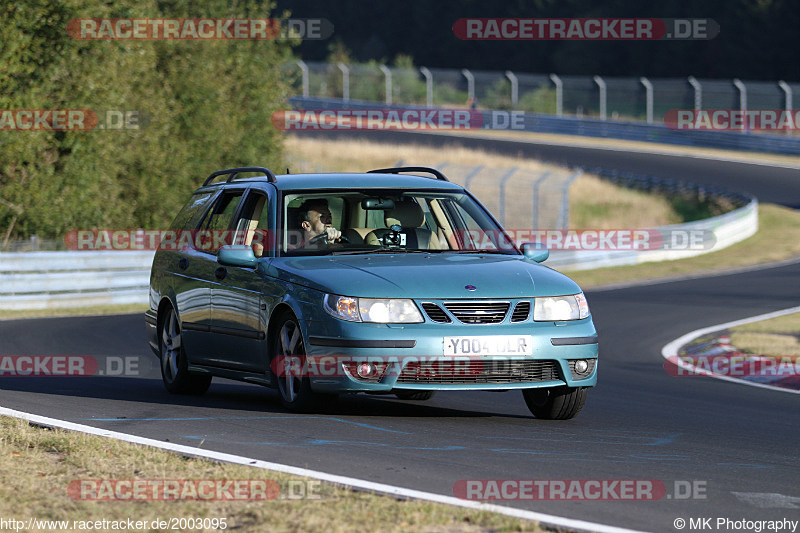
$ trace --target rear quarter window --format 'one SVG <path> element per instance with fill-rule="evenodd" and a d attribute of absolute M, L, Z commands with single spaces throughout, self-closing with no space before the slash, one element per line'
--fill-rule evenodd
<path fill-rule="evenodd" d="M 182 208 L 171 224 L 170 229 L 195 229 L 210 200 L 215 191 L 209 191 L 207 192 L 198 192 L 194 193 L 187 203 Z"/>

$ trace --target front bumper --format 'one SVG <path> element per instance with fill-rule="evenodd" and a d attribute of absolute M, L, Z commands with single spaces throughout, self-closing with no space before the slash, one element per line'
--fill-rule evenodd
<path fill-rule="evenodd" d="M 424 323 L 396 325 L 359 323 L 336 320 L 315 321 L 307 323 L 306 366 L 313 390 L 321 392 L 387 392 L 394 390 L 500 390 L 563 386 L 576 387 L 591 387 L 596 386 L 598 347 L 596 331 L 590 317 L 582 320 L 562 322 L 481 325 Z M 533 343 L 531 355 L 444 356 L 444 341 L 447 336 L 479 336 L 532 335 Z M 359 363 L 372 363 L 375 375 L 360 377 L 357 372 Z M 589 369 L 579 376 L 574 369 L 576 360 L 586 360 Z"/>

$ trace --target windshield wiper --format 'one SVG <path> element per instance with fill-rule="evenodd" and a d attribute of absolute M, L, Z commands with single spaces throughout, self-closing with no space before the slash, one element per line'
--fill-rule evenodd
<path fill-rule="evenodd" d="M 337 250 L 331 251 L 331 255 L 351 255 L 375 253 L 382 254 L 405 253 L 429 253 L 436 250 L 405 249 L 401 248 L 372 248 L 370 249 L 346 250 Z"/>

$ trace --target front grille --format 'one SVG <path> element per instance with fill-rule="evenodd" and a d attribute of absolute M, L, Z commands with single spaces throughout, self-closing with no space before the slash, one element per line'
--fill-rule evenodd
<path fill-rule="evenodd" d="M 530 313 L 530 301 L 522 301 L 516 305 L 511 318 L 511 322 L 521 322 L 527 320 Z"/>
<path fill-rule="evenodd" d="M 437 304 L 429 302 L 425 302 L 421 304 L 421 305 L 428 316 L 432 321 L 440 323 L 450 323 L 451 321 L 447 314 Z"/>
<path fill-rule="evenodd" d="M 558 365 L 556 361 L 548 360 L 488 360 L 472 359 L 466 360 L 439 359 L 429 362 L 409 362 L 403 370 L 397 381 L 398 384 L 500 384 L 549 381 L 559 379 Z"/>
<path fill-rule="evenodd" d="M 499 323 L 503 321 L 510 307 L 510 303 L 506 301 L 459 301 L 457 302 L 445 302 L 444 305 L 457 319 L 466 324 L 492 324 Z"/>

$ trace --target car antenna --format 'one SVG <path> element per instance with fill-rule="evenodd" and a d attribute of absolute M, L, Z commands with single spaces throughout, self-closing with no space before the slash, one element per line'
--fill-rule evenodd
<path fill-rule="evenodd" d="M 290 170 L 288 166 L 287 169 L 287 174 L 290 174 Z"/>

